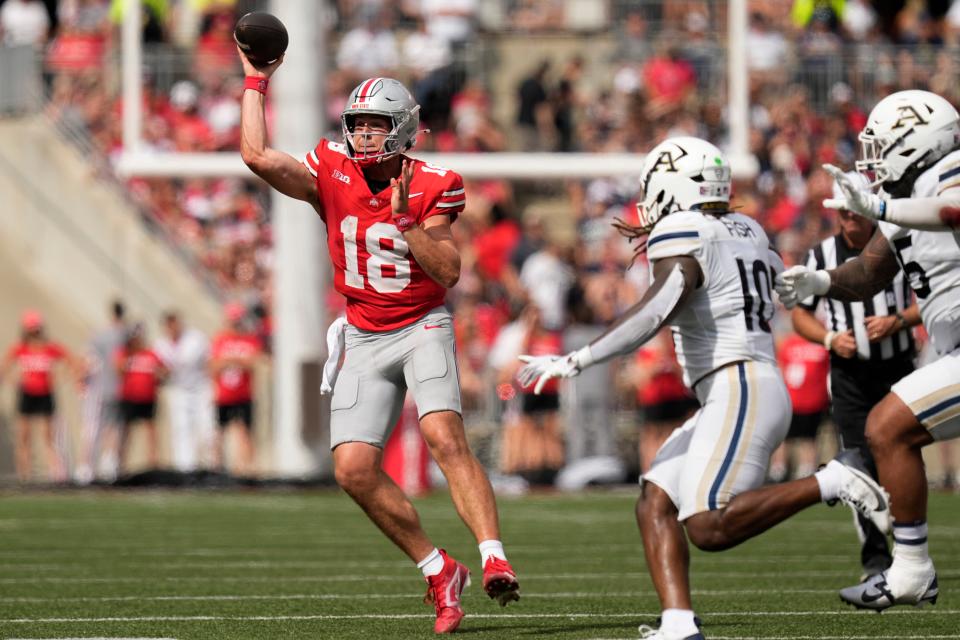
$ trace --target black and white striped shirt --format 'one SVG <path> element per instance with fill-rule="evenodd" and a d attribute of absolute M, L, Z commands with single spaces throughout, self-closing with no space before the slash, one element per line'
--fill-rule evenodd
<path fill-rule="evenodd" d="M 882 361 L 894 358 L 908 358 L 913 356 L 915 347 L 911 331 L 907 328 L 877 342 L 869 342 L 864 321 L 865 317 L 893 315 L 904 310 L 912 304 L 912 291 L 902 271 L 898 271 L 892 282 L 871 298 L 861 302 L 849 302 L 817 297 L 803 301 L 800 306 L 813 312 L 822 301 L 825 307 L 828 330 L 844 332 L 852 328 L 857 345 L 857 358 L 861 360 Z M 806 265 L 811 269 L 832 269 L 860 255 L 860 250 L 850 246 L 840 233 L 823 241 L 808 252 Z"/>

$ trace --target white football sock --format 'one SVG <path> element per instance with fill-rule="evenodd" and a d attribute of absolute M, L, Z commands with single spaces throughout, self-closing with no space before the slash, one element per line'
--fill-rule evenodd
<path fill-rule="evenodd" d="M 479 549 L 481 556 L 481 564 L 485 565 L 489 557 L 495 557 L 504 560 L 506 560 L 504 549 L 501 541 L 497 540 L 485 540 L 479 543 Z"/>
<path fill-rule="evenodd" d="M 662 611 L 660 629 L 671 635 L 676 635 L 684 637 L 697 634 L 699 631 L 694 618 L 694 613 L 692 610 L 672 609 L 666 609 Z"/>
<path fill-rule="evenodd" d="M 825 502 L 836 499 L 838 497 L 842 482 L 841 472 L 843 468 L 842 464 L 832 459 L 828 464 L 814 474 L 820 488 L 821 500 Z"/>
<path fill-rule="evenodd" d="M 437 548 L 434 548 L 428 556 L 419 562 L 417 563 L 417 567 L 422 570 L 424 577 L 428 577 L 438 575 L 443 570 L 444 560 Z"/>
<path fill-rule="evenodd" d="M 904 568 L 908 567 L 915 568 L 926 568 L 930 561 L 928 547 L 928 527 L 926 521 L 919 521 L 908 523 L 893 523 L 893 535 L 895 542 L 894 564 Z"/>

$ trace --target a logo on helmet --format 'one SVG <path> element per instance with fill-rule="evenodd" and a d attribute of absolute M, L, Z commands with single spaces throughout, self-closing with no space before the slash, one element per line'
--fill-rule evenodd
<path fill-rule="evenodd" d="M 651 168 L 650 173 L 655 173 L 662 164 L 666 167 L 663 171 L 674 172 L 678 172 L 676 165 L 677 162 L 688 155 L 687 151 L 677 145 L 677 149 L 682 153 L 676 157 L 668 150 L 661 151 L 654 164 Z"/>
<path fill-rule="evenodd" d="M 920 125 L 924 125 L 928 123 L 912 105 L 902 105 L 897 107 L 898 115 L 898 119 L 891 129 L 897 129 L 912 121 Z"/>

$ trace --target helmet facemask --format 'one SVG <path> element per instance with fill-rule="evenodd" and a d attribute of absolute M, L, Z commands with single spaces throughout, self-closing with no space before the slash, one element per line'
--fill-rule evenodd
<path fill-rule="evenodd" d="M 343 113 L 341 117 L 342 133 L 346 148 L 348 157 L 362 166 L 370 166 L 379 163 L 396 156 L 412 147 L 414 141 L 408 142 L 406 146 L 401 145 L 400 136 L 401 131 L 410 118 L 410 114 L 406 112 L 393 113 L 364 111 L 360 113 L 356 112 Z M 354 133 L 354 120 L 361 115 L 372 115 L 381 116 L 389 119 L 391 126 L 390 131 L 382 133 L 377 131 L 358 134 Z M 362 135 L 372 138 L 382 138 L 382 143 L 376 152 L 359 151 L 354 147 L 353 140 L 356 135 Z M 413 111 L 419 111 L 419 105 Z"/>

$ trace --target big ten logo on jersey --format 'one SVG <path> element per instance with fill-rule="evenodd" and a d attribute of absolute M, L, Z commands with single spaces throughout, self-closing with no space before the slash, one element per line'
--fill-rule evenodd
<path fill-rule="evenodd" d="M 382 222 L 376 222 L 361 230 L 359 217 L 351 215 L 343 217 L 340 228 L 344 243 L 345 263 L 344 283 L 349 287 L 357 289 L 365 289 L 368 283 L 378 293 L 397 293 L 405 289 L 411 281 L 411 263 L 408 257 L 409 248 L 400 231 L 395 225 Z M 365 264 L 366 278 L 360 271 L 359 266 L 362 258 Z M 362 243 L 357 242 L 362 234 Z"/>
<path fill-rule="evenodd" d="M 339 181 L 349 185 L 351 182 L 351 178 L 343 173 L 339 169 L 334 169 L 331 174 L 331 177 Z"/>
<path fill-rule="evenodd" d="M 727 216 L 722 216 L 718 218 L 725 227 L 730 235 L 734 237 L 745 238 L 755 238 L 756 235 L 753 229 L 748 223 L 741 221 L 729 219 Z"/>

